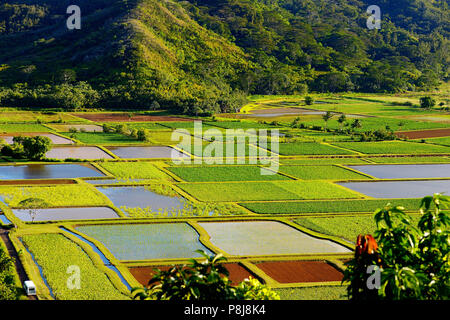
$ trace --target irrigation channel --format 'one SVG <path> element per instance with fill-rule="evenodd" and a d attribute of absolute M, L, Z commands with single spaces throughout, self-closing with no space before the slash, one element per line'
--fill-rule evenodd
<path fill-rule="evenodd" d="M 130 290 L 133 288 L 129 285 L 129 284 L 124 278 L 120 272 L 106 257 L 95 245 L 95 244 L 81 236 L 77 234 L 72 232 L 64 227 L 59 228 L 66 232 L 71 234 L 87 244 L 91 246 L 91 247 L 100 257 L 106 267 L 107 267 L 116 273 L 119 277 L 122 283 Z"/>

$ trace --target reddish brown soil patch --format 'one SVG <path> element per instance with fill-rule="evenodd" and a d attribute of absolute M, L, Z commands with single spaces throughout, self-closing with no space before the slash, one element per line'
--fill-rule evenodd
<path fill-rule="evenodd" d="M 49 185 L 70 184 L 74 184 L 78 183 L 74 180 L 68 179 L 49 179 L 47 180 L 38 179 L 34 180 L 6 180 L 0 181 L 0 185 Z"/>
<path fill-rule="evenodd" d="M 140 283 L 145 286 L 155 273 L 154 268 L 164 271 L 170 270 L 171 266 L 150 266 L 146 267 L 130 267 L 129 269 L 131 273 L 136 279 Z M 226 263 L 225 266 L 229 272 L 229 278 L 232 282 L 233 285 L 237 285 L 249 276 L 256 277 L 241 265 L 237 263 Z"/>
<path fill-rule="evenodd" d="M 421 139 L 426 138 L 443 137 L 450 136 L 450 128 L 447 128 L 443 129 L 424 130 L 420 131 L 414 131 L 396 132 L 396 135 L 400 137 L 406 137 L 410 139 Z"/>
<path fill-rule="evenodd" d="M 180 117 L 164 116 L 138 115 L 134 115 L 130 118 L 128 114 L 116 113 L 100 113 L 84 114 L 74 113 L 71 115 L 81 118 L 97 122 L 155 122 L 178 121 L 193 121 L 192 119 L 182 118 Z"/>
<path fill-rule="evenodd" d="M 268 276 L 280 283 L 290 283 L 313 282 L 342 281 L 343 274 L 327 263 L 323 261 L 272 261 L 270 262 L 261 262 L 256 264 L 258 268 L 265 272 Z"/>

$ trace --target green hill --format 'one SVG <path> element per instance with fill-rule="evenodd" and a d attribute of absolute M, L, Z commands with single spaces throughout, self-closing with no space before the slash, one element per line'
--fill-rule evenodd
<path fill-rule="evenodd" d="M 148 108 L 155 99 L 162 107 L 190 113 L 233 110 L 244 102 L 246 94 L 301 94 L 307 91 L 330 92 L 346 91 L 393 92 L 433 88 L 448 77 L 449 58 L 448 53 L 449 18 L 448 1 L 402 0 L 359 1 L 355 0 L 220 0 L 216 1 L 198 0 L 183 1 L 167 0 L 6 0 L 0 6 L 0 102 L 1 106 L 57 108 Z M 382 25 L 380 30 L 370 30 L 366 27 L 367 7 L 373 4 L 379 5 L 382 13 Z M 67 7 L 74 4 L 81 8 L 82 30 L 66 29 Z"/>

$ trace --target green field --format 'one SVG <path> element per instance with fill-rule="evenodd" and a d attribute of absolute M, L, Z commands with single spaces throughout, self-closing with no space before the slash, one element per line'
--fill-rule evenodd
<path fill-rule="evenodd" d="M 246 182 L 246 184 L 225 182 L 221 183 L 186 183 L 178 184 L 178 186 L 201 201 L 247 201 L 270 200 L 290 200 L 313 199 L 323 199 L 358 198 L 358 195 L 345 189 L 324 181 L 274 181 L 270 182 Z"/>
<path fill-rule="evenodd" d="M 262 123 L 263 122 L 245 121 L 222 121 L 220 122 L 205 122 L 206 125 L 210 125 L 216 127 L 227 129 L 244 129 L 242 130 L 251 129 L 268 129 L 270 128 L 277 129 L 278 127 L 274 125 Z"/>
<path fill-rule="evenodd" d="M 359 234 L 373 234 L 377 230 L 375 221 L 373 216 L 352 216 L 350 217 L 329 217 L 299 218 L 294 220 L 294 222 L 304 227 L 315 231 L 321 233 L 334 236 L 341 237 L 346 240 L 356 243 L 356 239 Z M 417 215 L 413 215 L 413 224 L 416 225 L 420 217 Z"/>
<path fill-rule="evenodd" d="M 180 122 L 163 122 L 159 124 L 162 126 L 166 129 L 184 129 L 190 131 L 194 129 L 195 127 L 195 122 L 193 121 L 184 121 Z M 201 126 L 203 130 L 211 129 L 212 128 L 217 128 L 214 126 L 212 126 L 202 121 L 197 121 L 197 123 L 201 123 Z"/>
<path fill-rule="evenodd" d="M 435 157 L 431 156 L 423 157 L 416 157 L 412 156 L 414 157 L 374 157 L 366 158 L 372 161 L 378 163 L 400 163 L 398 164 L 405 163 L 450 163 L 450 157 L 438 157 L 440 156 Z"/>
<path fill-rule="evenodd" d="M 86 122 L 86 120 L 73 116 L 67 113 L 59 112 L 45 112 L 47 113 L 39 112 L 13 111 L 0 111 L 0 123 L 21 123 L 28 122 L 30 123 L 39 121 L 43 123 L 59 123 L 82 122 Z"/>
<path fill-rule="evenodd" d="M 152 163 L 148 162 L 104 162 L 99 164 L 118 179 L 153 179 L 170 180 L 170 177 L 162 171 L 155 167 Z"/>
<path fill-rule="evenodd" d="M 438 138 L 429 138 L 425 139 L 427 143 L 439 144 L 440 145 L 449 146 L 450 148 L 450 137 L 440 137 Z"/>
<path fill-rule="evenodd" d="M 0 133 L 9 133 L 30 132 L 37 132 L 35 133 L 44 132 L 48 132 L 52 131 L 48 128 L 42 125 L 38 124 L 0 124 Z"/>
<path fill-rule="evenodd" d="M 344 213 L 348 212 L 357 213 L 369 213 L 373 212 L 378 208 L 385 207 L 389 202 L 392 205 L 399 205 L 404 206 L 407 211 L 416 211 L 419 209 L 420 199 L 390 199 L 380 200 L 366 199 L 364 200 L 327 201 L 316 201 L 280 202 L 276 201 L 272 202 L 258 202 L 240 203 L 240 205 L 258 214 L 291 214 L 314 213 Z"/>
<path fill-rule="evenodd" d="M 11 207 L 17 207 L 20 201 L 30 198 L 38 198 L 44 200 L 50 207 L 79 206 L 97 206 L 112 205 L 112 203 L 104 197 L 92 187 L 88 184 L 82 184 L 78 185 L 67 185 L 22 187 L 16 186 L 12 187 L 6 186 L 0 186 L 0 196 L 4 198 L 6 203 Z"/>
<path fill-rule="evenodd" d="M 202 147 L 201 145 L 201 150 L 198 150 L 200 145 L 197 146 L 191 145 L 192 146 L 182 145 L 177 146 L 185 151 L 197 156 L 209 157 L 214 158 L 226 158 L 256 156 L 270 156 L 271 152 L 265 149 L 259 148 L 250 144 L 246 143 L 241 144 L 239 143 L 227 143 L 217 142 L 209 143 L 204 141 Z M 270 146 L 270 143 L 267 144 Z"/>
<path fill-rule="evenodd" d="M 420 143 L 412 142 L 390 141 L 385 142 L 349 142 L 333 143 L 334 145 L 367 154 L 431 154 L 435 153 L 438 154 L 443 154 L 450 153 L 450 149 L 449 147 Z"/>
<path fill-rule="evenodd" d="M 279 153 L 282 155 L 343 155 L 354 154 L 354 152 L 337 148 L 330 145 L 321 144 L 317 143 L 305 143 L 297 142 L 295 143 L 280 143 L 279 148 Z"/>
<path fill-rule="evenodd" d="M 182 143 L 186 141 L 190 141 L 191 144 L 196 143 L 204 143 L 205 141 L 200 138 L 194 137 L 190 135 L 184 134 L 183 133 L 180 137 L 178 133 L 175 135 L 172 133 L 175 131 L 151 131 L 149 135 L 150 142 L 153 144 L 158 145 L 176 145 Z"/>
<path fill-rule="evenodd" d="M 115 123 L 112 125 L 123 124 L 127 124 L 125 125 L 129 128 L 127 129 L 139 129 L 158 130 L 171 130 L 166 127 L 158 123 L 148 122 L 141 122 L 143 123 L 137 122 L 132 122 L 130 123 Z"/>
<path fill-rule="evenodd" d="M 346 290 L 346 286 L 318 286 L 314 287 L 280 288 L 273 289 L 275 292 L 279 294 L 281 300 L 347 300 Z"/>
<path fill-rule="evenodd" d="M 122 144 L 138 144 L 143 142 L 128 136 L 116 133 L 110 133 L 88 132 L 84 132 L 82 133 L 71 133 L 70 136 L 73 136 L 77 140 L 86 144 L 97 144 L 101 145 Z"/>
<path fill-rule="evenodd" d="M 56 298 L 60 300 L 123 300 L 128 298 L 117 290 L 111 282 L 107 275 L 101 271 L 95 266 L 90 258 L 82 248 L 61 234 L 41 234 L 37 235 L 26 235 L 21 237 L 26 246 L 33 254 Z M 80 280 L 80 289 L 69 289 L 68 285 L 68 279 L 71 275 L 66 272 L 69 266 L 75 266 L 79 267 L 81 279 Z"/>
<path fill-rule="evenodd" d="M 288 132 L 288 135 L 292 135 L 295 139 L 295 140 L 299 140 L 307 142 L 322 142 L 345 141 L 349 141 L 352 139 L 347 135 L 342 135 L 331 132 L 313 131 L 303 130 L 301 131 L 292 131 Z"/>
<path fill-rule="evenodd" d="M 355 132 L 361 132 L 384 129 L 388 126 L 390 130 L 398 131 L 421 130 L 443 128 L 448 126 L 444 123 L 434 122 L 418 121 L 405 119 L 401 119 L 382 117 L 368 117 L 366 118 L 359 118 L 362 127 L 355 128 Z M 316 126 L 325 127 L 325 121 L 321 118 L 317 118 L 315 119 L 306 119 L 300 122 L 307 126 Z M 337 120 L 340 115 L 335 115 L 332 119 L 328 121 L 326 127 L 330 129 L 338 129 L 344 127 Z M 351 124 L 354 120 L 348 117 L 347 118 L 347 123 Z"/>
<path fill-rule="evenodd" d="M 365 164 L 369 163 L 362 158 L 318 158 L 290 159 L 286 159 L 280 158 L 280 165 L 326 165 L 341 164 L 345 165 L 356 164 Z"/>
<path fill-rule="evenodd" d="M 299 179 L 308 180 L 319 180 L 323 179 L 328 180 L 341 180 L 364 179 L 371 179 L 366 176 L 353 171 L 337 166 L 329 165 L 313 166 L 315 165 L 297 166 L 288 166 L 284 165 L 279 167 L 279 172 L 284 173 Z"/>
<path fill-rule="evenodd" d="M 289 180 L 289 178 L 278 174 L 273 174 L 273 172 L 266 169 L 255 166 L 215 166 L 189 167 L 184 166 L 182 167 L 169 167 L 167 169 L 186 181 L 191 182 L 198 182 L 241 181 L 259 181 L 282 180 Z M 260 172 L 270 173 L 268 175 L 264 175 Z"/>

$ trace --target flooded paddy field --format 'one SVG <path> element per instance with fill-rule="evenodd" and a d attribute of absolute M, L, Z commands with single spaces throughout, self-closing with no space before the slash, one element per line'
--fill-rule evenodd
<path fill-rule="evenodd" d="M 103 243 L 118 260 L 135 260 L 158 259 L 185 258 L 191 258 L 200 257 L 202 256 L 194 251 L 201 249 L 205 251 L 209 254 L 214 254 L 204 246 L 199 240 L 199 234 L 192 227 L 185 223 L 159 223 L 157 224 L 137 224 L 115 225 L 79 226 L 77 230 Z"/>
<path fill-rule="evenodd" d="M 49 133 L 16 133 L 14 134 L 0 135 L 0 139 L 4 139 L 7 144 L 13 144 L 13 141 L 14 137 L 21 136 L 32 137 L 36 136 L 47 137 L 51 140 L 52 144 L 57 145 L 62 145 L 73 144 L 75 143 L 71 140 L 67 138 L 62 137 L 55 134 Z"/>
<path fill-rule="evenodd" d="M 113 157 L 108 154 L 104 151 L 97 147 L 56 147 L 46 153 L 46 157 L 50 159 L 57 159 L 61 160 L 70 159 L 85 159 L 89 160 L 106 159 L 113 159 Z"/>
<path fill-rule="evenodd" d="M 349 249 L 331 241 L 315 238 L 283 223 L 271 221 L 253 221 L 249 222 L 203 222 L 198 224 L 210 235 L 212 243 L 226 252 L 232 255 L 244 256 L 251 255 L 303 254 L 350 253 Z"/>
<path fill-rule="evenodd" d="M 439 178 L 450 177 L 450 164 L 403 164 L 401 165 L 362 165 L 348 166 L 348 167 L 372 176 L 379 179 L 401 179 L 414 178 Z"/>
<path fill-rule="evenodd" d="M 120 158 L 127 159 L 135 159 L 142 158 L 146 159 L 151 158 L 184 158 L 189 156 L 178 151 L 170 147 L 148 146 L 134 147 L 128 146 L 126 147 L 107 147 L 107 149 Z"/>
<path fill-rule="evenodd" d="M 59 208 L 37 209 L 36 214 L 34 221 L 38 222 L 41 221 L 68 220 L 86 220 L 109 219 L 116 219 L 121 217 L 114 211 L 110 208 L 106 207 L 80 207 L 78 208 Z M 28 209 L 12 209 L 12 211 L 16 217 L 23 221 L 29 222 L 32 221 L 30 214 Z"/>
<path fill-rule="evenodd" d="M 428 180 L 430 181 L 419 180 L 415 181 L 387 181 L 365 182 L 353 182 L 337 183 L 340 185 L 374 198 L 384 198 L 388 199 L 395 198 L 420 198 L 438 193 L 450 194 L 450 180 Z"/>
<path fill-rule="evenodd" d="M 23 165 L 12 165 L 0 166 L 0 180 L 16 180 L 39 179 L 64 179 L 88 177 L 102 177 L 105 175 L 90 165 L 86 164 L 25 164 Z"/>

